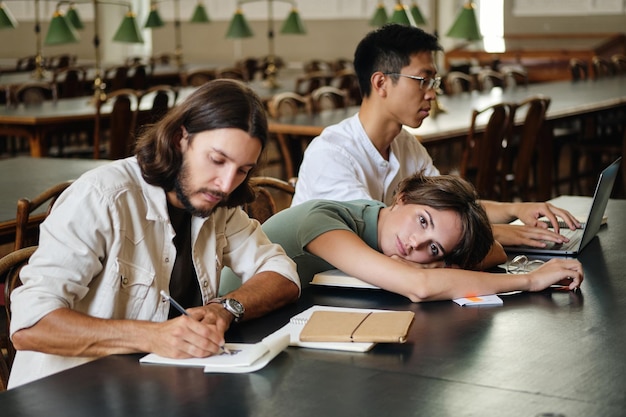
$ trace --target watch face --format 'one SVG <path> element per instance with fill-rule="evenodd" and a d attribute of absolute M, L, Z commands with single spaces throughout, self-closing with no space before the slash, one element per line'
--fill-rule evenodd
<path fill-rule="evenodd" d="M 228 310 L 232 312 L 236 317 L 241 317 L 244 313 L 244 308 L 242 304 L 238 301 L 234 299 L 230 298 L 224 300 L 224 307 Z"/>

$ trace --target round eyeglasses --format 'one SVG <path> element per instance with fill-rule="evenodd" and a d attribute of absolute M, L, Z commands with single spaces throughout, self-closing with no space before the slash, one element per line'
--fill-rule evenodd
<path fill-rule="evenodd" d="M 383 73 L 386 75 L 395 76 L 399 76 L 409 78 L 420 82 L 420 87 L 423 91 L 427 91 L 431 89 L 438 89 L 441 84 L 441 77 L 429 78 L 422 77 L 404 74 L 398 73 Z"/>

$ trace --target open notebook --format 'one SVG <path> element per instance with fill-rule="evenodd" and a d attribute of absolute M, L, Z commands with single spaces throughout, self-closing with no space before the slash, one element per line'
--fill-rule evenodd
<path fill-rule="evenodd" d="M 543 248 L 539 248 L 524 246 L 506 246 L 505 251 L 511 253 L 518 253 L 537 254 L 557 256 L 576 256 L 597 234 L 603 222 L 606 222 L 604 215 L 619 169 L 621 157 L 614 162 L 602 171 L 597 184 L 589 213 L 582 229 L 578 229 L 573 231 L 567 228 L 561 229 L 560 233 L 569 238 L 569 242 L 561 244 L 557 244 L 550 242 Z"/>

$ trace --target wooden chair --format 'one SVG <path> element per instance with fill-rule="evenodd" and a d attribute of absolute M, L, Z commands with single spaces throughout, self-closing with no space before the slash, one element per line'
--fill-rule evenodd
<path fill-rule="evenodd" d="M 521 68 L 513 67 L 505 67 L 500 70 L 504 76 L 506 88 L 515 88 L 519 86 L 527 87 L 529 83 L 529 80 L 527 71 Z"/>
<path fill-rule="evenodd" d="M 614 70 L 616 75 L 626 75 L 626 55 L 620 54 L 614 54 L 611 58 L 612 64 L 613 62 Z"/>
<path fill-rule="evenodd" d="M 310 97 L 291 92 L 286 92 L 275 95 L 268 103 L 268 111 L 271 117 L 275 119 L 296 117 L 299 113 L 311 113 Z M 276 133 L 274 137 L 276 138 L 281 156 L 280 160 L 285 173 L 285 178 L 296 176 L 302 159 L 303 150 L 306 145 L 301 141 L 310 139 L 281 133 Z"/>
<path fill-rule="evenodd" d="M 168 85 L 156 85 L 140 93 L 138 100 L 138 109 L 136 123 L 137 136 L 145 125 L 153 124 L 160 120 L 176 103 L 178 96 L 178 88 Z M 145 105 L 148 100 L 152 100 L 151 104 Z"/>
<path fill-rule="evenodd" d="M 215 71 L 210 69 L 197 69 L 189 72 L 181 73 L 181 84 L 184 86 L 193 86 L 197 87 L 202 85 L 217 78 Z"/>
<path fill-rule="evenodd" d="M 314 114 L 324 110 L 342 108 L 346 108 L 349 101 L 349 97 L 347 91 L 331 86 L 323 86 L 311 92 L 310 98 L 311 104 L 311 110 Z"/>
<path fill-rule="evenodd" d="M 495 87 L 499 87 L 504 89 L 506 86 L 506 80 L 504 74 L 500 72 L 489 69 L 483 69 L 477 75 L 478 79 L 478 83 L 481 91 L 488 91 Z"/>
<path fill-rule="evenodd" d="M 135 130 L 139 97 L 140 92 L 130 89 L 122 89 L 113 92 L 107 95 L 105 100 L 96 102 L 96 112 L 93 141 L 93 155 L 94 159 L 100 159 L 102 151 L 107 159 L 118 159 L 126 157 L 132 154 L 135 142 Z M 102 121 L 102 106 L 111 104 L 112 108 L 108 118 L 108 128 L 106 132 L 103 132 L 104 125 Z"/>
<path fill-rule="evenodd" d="M 126 65 L 120 65 L 108 68 L 104 72 L 104 76 L 106 87 L 107 94 L 108 93 L 126 88 L 128 80 L 128 75 L 129 67 Z"/>
<path fill-rule="evenodd" d="M 453 95 L 457 94 L 470 92 L 476 89 L 475 78 L 469 74 L 458 71 L 450 71 L 444 78 L 444 92 L 448 95 Z"/>
<path fill-rule="evenodd" d="M 356 106 L 361 104 L 362 99 L 357 76 L 353 69 L 343 69 L 338 71 L 337 71 L 331 80 L 330 85 L 336 88 L 347 91 L 349 100 L 347 105 Z"/>
<path fill-rule="evenodd" d="M 149 65 L 138 63 L 129 67 L 127 77 L 127 82 L 126 87 L 137 90 L 144 90 L 148 88 L 150 84 L 151 73 Z"/>
<path fill-rule="evenodd" d="M 330 85 L 334 75 L 327 72 L 313 72 L 305 75 L 296 79 L 295 92 L 301 95 L 308 95 L 314 90 L 323 86 Z"/>
<path fill-rule="evenodd" d="M 56 101 L 58 97 L 57 94 L 57 89 L 55 84 L 51 82 L 29 82 L 18 85 L 10 94 L 9 102 L 15 105 L 22 104 L 26 106 L 32 106 L 41 105 L 44 101 L 49 100 Z"/>
<path fill-rule="evenodd" d="M 74 66 L 69 66 L 55 70 L 53 76 L 53 83 L 56 85 L 59 98 L 66 98 L 79 97 L 88 95 L 86 85 L 87 87 L 86 76 L 87 72 L 84 67 Z"/>
<path fill-rule="evenodd" d="M 216 71 L 216 78 L 221 78 L 232 79 L 242 81 L 247 81 L 246 75 L 242 69 L 234 67 L 226 67 L 228 68 L 223 68 Z"/>
<path fill-rule="evenodd" d="M 162 53 L 160 54 L 156 54 L 150 57 L 149 60 L 149 65 L 153 67 L 155 66 L 162 65 L 170 65 L 174 60 L 175 62 L 175 55 L 171 53 Z"/>
<path fill-rule="evenodd" d="M 263 176 L 250 178 L 250 183 L 255 192 L 256 199 L 251 203 L 244 205 L 244 210 L 250 217 L 255 219 L 262 223 L 279 211 L 290 206 L 292 198 L 295 192 L 294 186 L 283 180 L 271 177 Z"/>
<path fill-rule="evenodd" d="M 587 80 L 589 73 L 588 64 L 586 61 L 579 59 L 573 58 L 569 60 L 569 65 L 572 81 L 578 81 Z"/>
<path fill-rule="evenodd" d="M 318 59 L 313 59 L 304 63 L 303 68 L 304 72 L 306 73 L 329 72 L 333 71 L 333 64 L 327 61 L 322 60 Z"/>
<path fill-rule="evenodd" d="M 515 113 L 525 109 L 526 113 L 523 124 L 519 129 L 513 128 L 514 135 L 507 142 L 501 176 L 502 180 L 501 199 L 505 201 L 513 201 L 514 196 L 523 201 L 536 201 L 541 199 L 536 195 L 531 195 L 531 185 L 536 187 L 538 179 L 536 174 L 537 166 L 534 162 L 538 160 L 539 145 L 542 137 L 545 137 L 544 126 L 546 113 L 551 101 L 550 97 L 540 96 L 532 96 L 515 105 Z M 533 184 L 531 183 L 531 173 L 535 173 Z"/>
<path fill-rule="evenodd" d="M 614 67 L 611 60 L 603 57 L 597 56 L 592 57 L 592 64 L 593 78 L 596 79 L 608 77 L 613 76 L 615 72 Z"/>
<path fill-rule="evenodd" d="M 61 69 L 76 65 L 77 59 L 77 55 L 67 54 L 62 54 L 58 55 L 52 56 L 48 58 L 48 67 L 51 69 Z"/>
<path fill-rule="evenodd" d="M 69 180 L 57 184 L 49 188 L 32 199 L 26 198 L 20 198 L 17 203 L 15 241 L 14 246 L 14 250 L 18 250 L 31 244 L 37 244 L 38 234 L 38 225 L 50 212 L 59 195 L 74 181 Z M 47 203 L 47 208 L 44 214 L 35 219 L 31 218 L 31 214 Z M 29 229 L 33 229 L 33 223 L 35 227 L 35 231 L 31 234 Z"/>
<path fill-rule="evenodd" d="M 501 164 L 503 148 L 503 141 L 510 135 L 515 109 L 515 105 L 508 103 L 499 103 L 480 110 L 473 110 L 471 118 L 471 124 L 462 155 L 460 170 L 460 175 L 473 183 L 482 199 L 497 199 L 500 195 L 496 188 L 498 168 Z M 485 130 L 481 133 L 477 131 L 478 119 L 488 117 Z"/>
<path fill-rule="evenodd" d="M 36 67 L 36 56 L 32 55 L 34 56 L 28 56 L 20 58 L 17 59 L 16 66 L 16 71 L 19 72 L 24 72 L 33 71 Z"/>
<path fill-rule="evenodd" d="M 13 290 L 22 284 L 19 275 L 21 268 L 28 263 L 31 256 L 36 250 L 37 246 L 30 246 L 12 252 L 8 254 L 0 259 L 0 281 L 4 287 L 4 297 L 6 316 L 7 354 L 5 363 L 6 367 L 6 378 L 2 374 L 2 383 L 6 386 L 15 355 L 16 351 L 11 341 L 8 337 L 11 317 L 11 302 L 10 297 Z M 4 368 L 1 364 L 0 368 Z M 5 371 L 0 369 L 4 373 Z"/>
<path fill-rule="evenodd" d="M 254 80 L 256 76 L 259 71 L 259 63 L 257 58 L 248 57 L 244 59 L 237 62 L 235 66 L 243 72 L 246 80 L 250 81 Z"/>

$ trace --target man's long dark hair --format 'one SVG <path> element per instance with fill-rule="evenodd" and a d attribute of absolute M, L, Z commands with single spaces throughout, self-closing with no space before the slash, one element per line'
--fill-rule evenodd
<path fill-rule="evenodd" d="M 148 128 L 138 139 L 135 151 L 144 179 L 150 184 L 162 187 L 167 191 L 172 190 L 181 167 L 183 158 L 180 143 L 182 136 L 182 126 L 188 131 L 190 141 L 195 134 L 204 131 L 226 128 L 236 128 L 245 131 L 252 137 L 260 140 L 264 149 L 268 135 L 266 114 L 262 102 L 253 90 L 241 82 L 224 79 L 219 79 L 207 83 L 200 87 L 181 103 L 170 110 L 163 119 Z M 233 191 L 228 199 L 219 205 L 233 207 L 252 201 L 255 195 L 249 184 L 250 173 L 243 183 Z"/>

